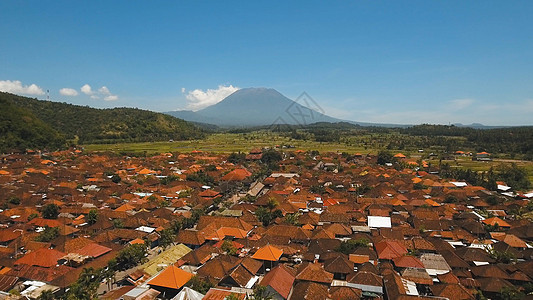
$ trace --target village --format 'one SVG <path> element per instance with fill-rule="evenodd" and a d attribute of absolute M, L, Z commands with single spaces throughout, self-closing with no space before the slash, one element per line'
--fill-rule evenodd
<path fill-rule="evenodd" d="M 47 153 L 36 151 L 1 155 L 0 171 L 0 299 L 247 299 L 515 299 L 510 297 L 533 292 L 533 225 L 526 215 L 533 210 L 531 191 L 518 191 L 504 182 L 497 182 L 498 191 L 492 191 L 459 180 L 440 178 L 438 168 L 400 153 L 394 153 L 394 160 L 380 165 L 376 154 L 321 153 L 294 149 L 257 149 L 245 153 L 217 154 L 199 151 L 184 153 L 163 153 L 153 156 L 124 156 L 112 153 L 86 152 L 76 149 Z M 482 153 L 477 159 L 489 159 L 488 153 Z"/>

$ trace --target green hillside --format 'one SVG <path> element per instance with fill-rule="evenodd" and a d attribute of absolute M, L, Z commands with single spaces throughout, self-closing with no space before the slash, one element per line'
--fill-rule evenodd
<path fill-rule="evenodd" d="M 15 101 L 18 96 L 4 93 L 0 93 L 0 152 L 5 152 L 13 150 L 21 150 L 35 148 L 51 148 L 53 149 L 65 146 L 65 140 L 64 136 L 47 124 L 38 118 L 30 111 L 17 105 Z"/>
<path fill-rule="evenodd" d="M 51 127 L 51 132 L 58 131 L 69 141 L 81 144 L 92 143 L 137 142 L 163 141 L 170 140 L 184 140 L 204 137 L 205 134 L 203 130 L 185 121 L 164 114 L 131 108 L 97 109 L 88 107 L 56 102 L 33 99 L 0 92 L 0 99 L 17 109 L 32 114 L 37 123 Z M 11 117 L 3 112 L 1 120 L 17 118 L 15 114 Z M 21 135 L 21 139 L 25 139 L 25 135 Z"/>

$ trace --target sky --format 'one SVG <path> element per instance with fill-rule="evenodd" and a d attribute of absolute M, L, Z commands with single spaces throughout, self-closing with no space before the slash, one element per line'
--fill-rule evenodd
<path fill-rule="evenodd" d="M 301 1 L 42 1 L 22 1 L 0 1 L 0 90 L 37 98 L 102 108 L 111 107 L 134 107 L 162 112 L 182 109 L 197 110 L 217 102 L 240 88 L 257 87 L 273 88 L 293 100 L 305 91 L 329 115 L 343 119 L 364 122 L 419 124 L 481 123 L 487 125 L 533 125 L 533 1 Z"/>

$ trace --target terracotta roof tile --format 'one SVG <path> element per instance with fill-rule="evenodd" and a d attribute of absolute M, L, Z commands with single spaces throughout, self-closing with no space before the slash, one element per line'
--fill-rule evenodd
<path fill-rule="evenodd" d="M 296 277 L 297 280 L 318 282 L 330 284 L 333 279 L 333 274 L 324 270 L 323 266 L 321 264 L 311 263 L 303 263 L 298 269 Z"/>
<path fill-rule="evenodd" d="M 193 274 L 183 270 L 173 265 L 172 264 L 154 278 L 148 282 L 149 285 L 153 285 L 163 287 L 174 289 L 178 289 L 185 285 L 193 276 Z"/>
<path fill-rule="evenodd" d="M 284 252 L 282 250 L 270 245 L 261 248 L 256 251 L 252 258 L 260 260 L 277 261 L 278 261 L 281 256 Z"/>
<path fill-rule="evenodd" d="M 286 299 L 288 297 L 293 285 L 295 278 L 291 271 L 288 270 L 287 267 L 282 264 L 280 264 L 265 275 L 259 285 L 265 286 L 269 286 L 273 288 L 276 292 Z"/>
<path fill-rule="evenodd" d="M 24 264 L 33 266 L 48 267 L 48 268 L 53 267 L 57 265 L 57 261 L 65 255 L 65 253 L 52 249 L 41 248 L 35 251 L 28 253 L 16 261 L 15 260 L 15 265 Z"/>

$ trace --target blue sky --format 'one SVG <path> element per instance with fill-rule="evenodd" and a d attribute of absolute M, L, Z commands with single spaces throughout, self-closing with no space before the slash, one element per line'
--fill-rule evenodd
<path fill-rule="evenodd" d="M 51 100 L 98 107 L 126 106 L 161 111 L 202 108 L 217 101 L 237 88 L 272 87 L 293 100 L 305 90 L 330 116 L 359 121 L 411 124 L 422 123 L 481 123 L 489 125 L 533 125 L 533 1 L 293 1 L 198 1 L 183 3 L 158 1 L 1 1 L 0 7 L 0 89 L 45 100 L 48 89 Z"/>

